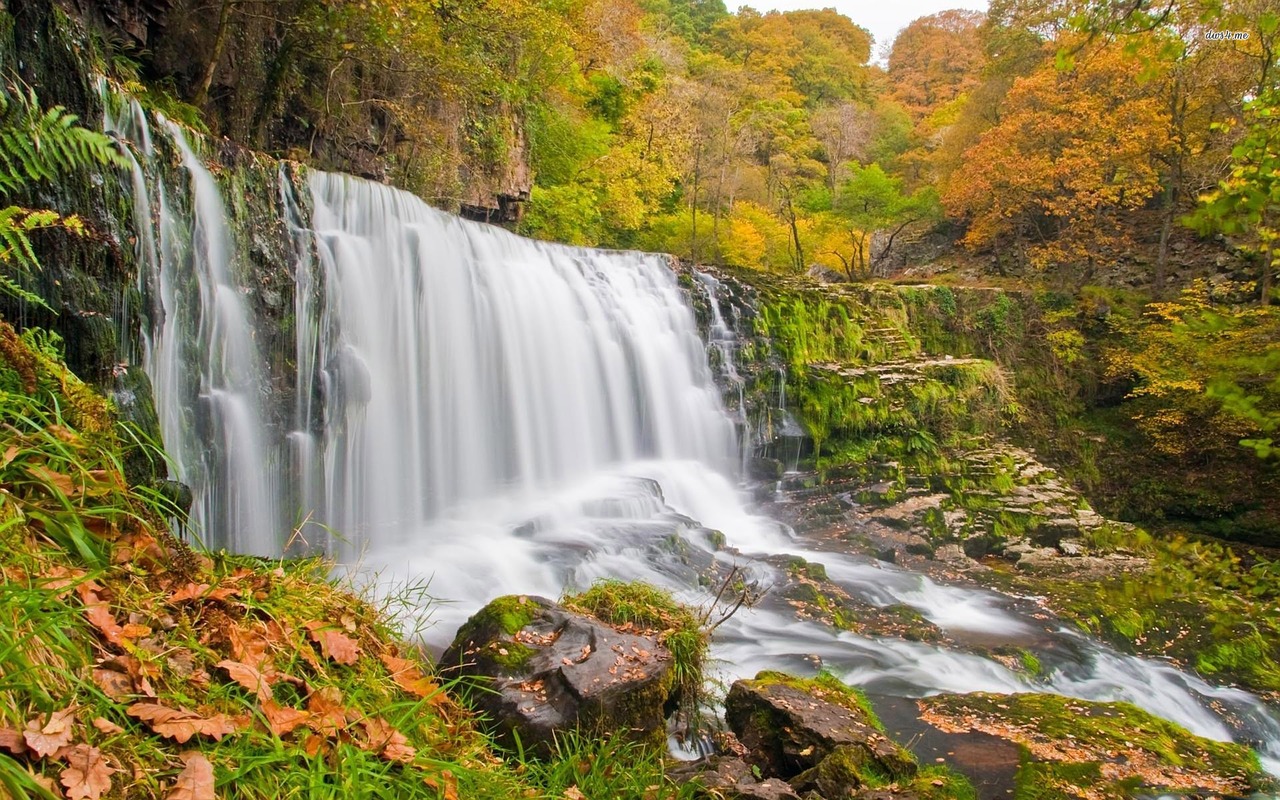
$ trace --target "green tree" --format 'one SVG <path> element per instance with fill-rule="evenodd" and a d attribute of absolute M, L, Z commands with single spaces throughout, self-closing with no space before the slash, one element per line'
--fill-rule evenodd
<path fill-rule="evenodd" d="M 1216 229 L 1237 236 L 1243 245 L 1257 256 L 1259 273 L 1258 292 L 1260 305 L 1268 305 L 1272 300 L 1273 277 L 1280 262 L 1280 150 L 1280 91 L 1271 88 L 1246 104 L 1243 125 L 1243 135 L 1233 149 L 1229 175 L 1218 184 L 1216 189 L 1203 197 L 1201 207 L 1189 221 L 1205 232 Z M 1231 129 L 1235 124 L 1227 123 L 1221 127 Z"/>

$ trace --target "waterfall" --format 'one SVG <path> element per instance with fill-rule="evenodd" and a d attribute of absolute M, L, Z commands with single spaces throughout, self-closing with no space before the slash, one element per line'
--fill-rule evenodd
<path fill-rule="evenodd" d="M 795 620 L 784 603 L 737 616 L 717 631 L 717 652 L 735 676 L 760 668 L 808 668 L 815 657 L 856 685 L 901 696 L 981 689 L 1054 692 L 1091 699 L 1125 699 L 1214 739 L 1242 738 L 1262 744 L 1269 769 L 1280 771 L 1280 720 L 1253 695 L 1215 686 L 1161 663 L 1119 654 L 1072 631 L 1055 630 L 995 593 L 937 584 L 922 576 L 794 541 L 787 529 L 747 510 L 737 484 L 747 419 L 727 414 L 689 305 L 665 257 L 541 244 L 436 211 L 407 193 L 351 177 L 312 171 L 302 183 L 282 165 L 270 198 L 290 259 L 291 300 L 272 321 L 254 303 L 243 230 L 236 229 L 216 180 L 179 127 L 165 123 L 153 129 L 139 106 L 108 103 L 107 128 L 132 144 L 129 176 L 140 290 L 150 300 L 138 349 L 151 381 L 172 470 L 197 496 L 192 518 L 210 545 L 266 555 L 282 555 L 295 538 L 325 549 L 381 590 L 408 585 L 442 601 L 418 610 L 437 624 L 424 637 L 435 646 L 447 642 L 456 624 L 494 595 L 527 591 L 550 595 L 604 577 L 648 580 L 696 603 L 710 599 L 700 583 L 715 562 L 735 562 L 765 582 L 778 578 L 777 558 L 790 553 L 823 563 L 841 588 L 873 605 L 909 605 L 948 632 L 973 632 L 1035 651 L 1050 668 L 1041 683 L 1012 672 L 988 657 L 925 643 L 868 639 Z M 700 281 L 712 300 L 711 343 L 722 378 L 740 390 L 733 331 L 716 307 L 718 284 L 706 275 Z M 785 409 L 785 373 L 779 373 L 779 402 Z M 289 342 L 268 346 L 287 326 Z M 722 538 L 735 550 L 716 552 Z"/>

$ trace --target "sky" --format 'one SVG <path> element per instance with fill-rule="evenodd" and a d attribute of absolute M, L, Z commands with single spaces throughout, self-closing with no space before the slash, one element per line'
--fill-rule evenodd
<path fill-rule="evenodd" d="M 898 31 L 917 18 L 948 9 L 961 8 L 985 11 L 987 7 L 987 0 L 751 0 L 744 2 L 729 0 L 725 3 L 731 10 L 740 5 L 749 5 L 759 11 L 808 9 L 813 8 L 834 8 L 857 24 L 871 31 L 875 39 L 873 50 L 873 60 L 884 59 L 880 49 L 890 43 Z"/>

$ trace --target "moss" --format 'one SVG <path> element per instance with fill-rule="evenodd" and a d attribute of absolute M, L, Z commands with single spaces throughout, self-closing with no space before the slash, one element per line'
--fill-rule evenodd
<path fill-rule="evenodd" d="M 1101 762 L 1121 765 L 1125 768 L 1108 773 L 1119 783 L 1136 776 L 1169 788 L 1190 788 L 1209 781 L 1239 789 L 1265 788 L 1271 781 L 1261 772 L 1256 754 L 1244 745 L 1207 740 L 1127 703 L 1094 703 L 1048 694 L 999 695 L 975 693 L 966 695 L 944 695 L 920 701 L 928 719 L 958 720 L 961 728 L 979 730 L 1012 740 L 1027 748 L 1037 760 L 1055 762 L 1049 769 L 1054 777 L 1085 780 L 1068 785 L 1094 786 Z M 1028 779 L 1027 786 L 1047 786 L 1043 766 L 1025 767 L 1037 777 Z"/>
<path fill-rule="evenodd" d="M 489 603 L 472 618 L 478 625 L 485 626 L 493 624 L 508 636 L 514 635 L 528 625 L 535 618 L 537 606 L 529 601 L 527 596 L 509 595 L 497 598 Z"/>
<path fill-rule="evenodd" d="M 844 707 L 852 711 L 875 729 L 884 732 L 885 730 L 866 695 L 860 690 L 844 683 L 833 674 L 824 670 L 811 678 L 803 678 L 777 671 L 767 670 L 758 673 L 751 682 L 757 684 L 780 684 Z"/>

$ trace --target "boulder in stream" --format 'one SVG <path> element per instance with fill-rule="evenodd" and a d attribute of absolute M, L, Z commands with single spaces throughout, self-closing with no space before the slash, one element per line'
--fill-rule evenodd
<path fill-rule="evenodd" d="M 762 672 L 753 680 L 735 681 L 726 700 L 725 719 L 747 750 L 746 760 L 764 775 L 786 779 L 797 792 L 817 791 L 823 797 L 845 797 L 865 783 L 865 775 L 910 779 L 918 770 L 913 756 L 879 730 L 875 717 L 856 693 L 831 677 L 803 680 L 775 672 Z"/>
<path fill-rule="evenodd" d="M 467 701 L 488 718 L 494 734 L 506 743 L 543 756 L 553 751 L 556 735 L 573 729 L 591 734 L 611 733 L 642 741 L 661 742 L 665 736 L 665 720 L 672 696 L 674 679 L 671 654 L 654 636 L 619 630 L 588 615 L 573 612 L 545 598 L 533 596 L 508 596 L 495 599 L 470 618 L 461 628 L 439 662 L 442 675 L 465 678 Z"/>

